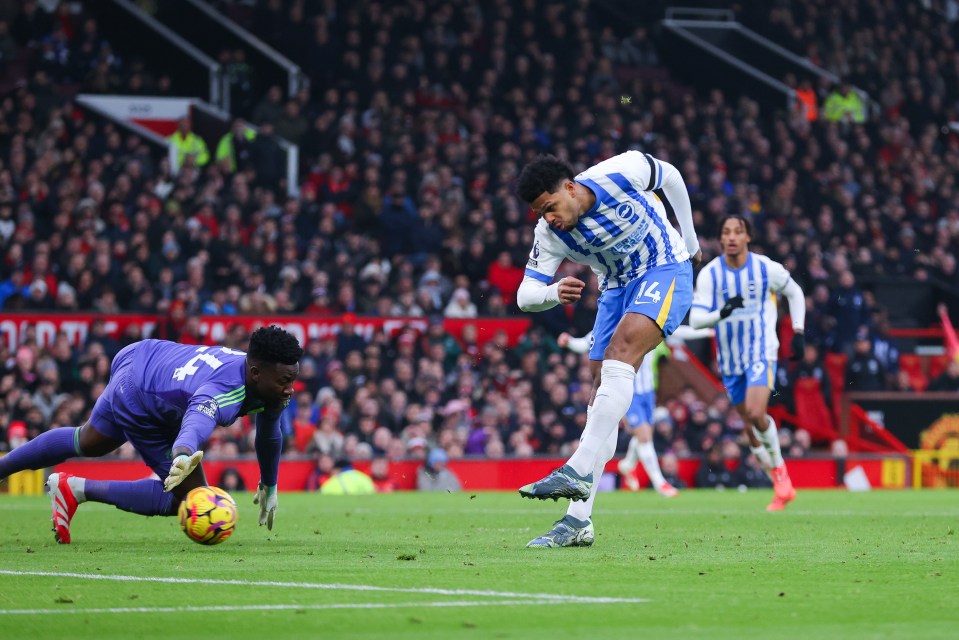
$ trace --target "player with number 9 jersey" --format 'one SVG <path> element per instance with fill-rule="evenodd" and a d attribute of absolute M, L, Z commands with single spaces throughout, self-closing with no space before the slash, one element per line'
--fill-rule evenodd
<path fill-rule="evenodd" d="M 52 473 L 45 486 L 52 499 L 54 529 L 58 543 L 70 543 L 70 522 L 78 505 L 87 500 L 112 504 L 121 509 L 145 515 L 174 515 L 180 501 L 190 490 L 207 484 L 201 464 L 203 446 L 217 426 L 228 426 L 243 416 L 256 414 L 256 452 L 261 474 L 256 499 L 261 506 L 260 524 L 272 524 L 276 505 L 276 489 L 282 441 L 280 415 L 291 399 L 303 350 L 294 336 L 273 325 L 256 330 L 251 337 L 249 353 L 222 347 L 186 345 L 160 340 L 145 340 L 122 348 L 111 364 L 110 379 L 84 426 L 52 429 L 0 459 L 0 479 L 21 470 L 51 467 L 73 456 L 102 456 L 129 441 L 160 480 L 151 479 L 134 482 L 95 481 L 59 473 Z"/>

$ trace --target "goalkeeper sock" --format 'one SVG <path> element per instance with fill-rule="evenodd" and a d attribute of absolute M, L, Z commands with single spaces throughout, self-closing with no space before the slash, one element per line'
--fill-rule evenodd
<path fill-rule="evenodd" d="M 593 403 L 580 445 L 570 458 L 567 463 L 578 474 L 584 476 L 592 472 L 610 436 L 618 431 L 619 423 L 627 411 L 632 400 L 634 380 L 636 375 L 635 369 L 627 363 L 613 360 L 607 360 L 602 363 L 601 383 Z"/>
<path fill-rule="evenodd" d="M 652 441 L 644 443 L 640 443 L 634 438 L 631 440 L 638 443 L 637 447 L 640 460 L 652 484 L 653 488 L 659 489 L 666 481 L 661 471 L 656 452 Z"/>
<path fill-rule="evenodd" d="M 173 515 L 175 497 L 172 492 L 163 492 L 163 482 L 158 480 L 148 479 L 136 481 L 100 481 L 87 479 L 83 488 L 86 500 L 111 504 L 122 510 L 148 516 L 160 515 L 164 516 Z"/>
<path fill-rule="evenodd" d="M 44 432 L 32 440 L 14 449 L 4 456 L 0 457 L 0 479 L 20 471 L 30 469 L 40 469 L 51 467 L 72 457 L 81 456 L 79 445 L 79 428 L 61 427 Z"/>

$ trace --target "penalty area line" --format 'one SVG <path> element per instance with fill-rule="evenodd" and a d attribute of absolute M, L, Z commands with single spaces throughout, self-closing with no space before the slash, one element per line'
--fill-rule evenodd
<path fill-rule="evenodd" d="M 171 577 L 162 577 L 56 572 L 0 570 L 0 575 L 27 577 L 49 577 L 126 582 L 140 582 L 174 584 L 190 584 L 259 587 L 371 592 L 382 592 L 452 596 L 466 596 L 521 599 L 527 602 L 534 600 L 547 603 L 612 604 L 636 604 L 649 602 L 649 599 L 637 598 L 601 597 L 554 594 L 513 592 L 482 590 L 386 587 L 370 585 L 286 582 L 276 581 L 252 581 L 232 579 L 214 579 Z M 177 608 L 170 611 L 181 610 Z M 502 604 L 498 602 L 490 604 Z"/>

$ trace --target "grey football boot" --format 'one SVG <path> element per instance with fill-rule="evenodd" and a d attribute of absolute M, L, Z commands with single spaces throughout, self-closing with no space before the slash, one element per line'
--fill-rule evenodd
<path fill-rule="evenodd" d="M 592 546 L 594 541 L 594 529 L 590 520 L 582 521 L 567 515 L 560 520 L 556 522 L 551 530 L 545 534 L 530 541 L 526 547 L 533 548 L 578 547 L 585 547 Z"/>

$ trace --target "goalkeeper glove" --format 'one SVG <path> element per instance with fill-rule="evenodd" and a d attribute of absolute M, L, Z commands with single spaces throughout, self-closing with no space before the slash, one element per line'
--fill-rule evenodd
<path fill-rule="evenodd" d="M 738 295 L 728 299 L 720 311 L 720 319 L 726 319 L 736 308 L 742 308 L 744 304 L 742 295 Z"/>
<path fill-rule="evenodd" d="M 164 481 L 164 491 L 169 492 L 185 480 L 201 462 L 203 457 L 203 452 L 199 450 L 191 455 L 181 454 L 174 459 L 171 465 L 168 475 Z"/>
<path fill-rule="evenodd" d="M 273 525 L 278 502 L 277 497 L 277 486 L 268 486 L 258 482 L 257 490 L 253 500 L 254 504 L 259 506 L 259 526 L 266 524 L 269 530 L 272 530 Z"/>
<path fill-rule="evenodd" d="M 804 334 L 800 333 L 794 333 L 791 342 L 792 354 L 790 360 L 797 361 L 803 358 L 805 343 Z"/>

